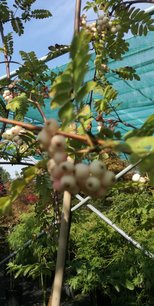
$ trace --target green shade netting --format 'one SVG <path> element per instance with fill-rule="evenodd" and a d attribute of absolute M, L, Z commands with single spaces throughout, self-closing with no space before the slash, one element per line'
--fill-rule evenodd
<path fill-rule="evenodd" d="M 114 105 L 118 105 L 117 110 L 119 115 L 122 120 L 137 127 L 137 128 L 141 126 L 147 117 L 154 112 L 154 32 L 149 32 L 147 36 L 143 37 L 133 37 L 128 39 L 130 46 L 130 50 L 124 56 L 122 61 L 118 61 L 110 60 L 110 68 L 114 69 L 125 66 L 131 66 L 136 69 L 137 73 L 141 79 L 140 81 L 135 80 L 131 81 L 126 81 L 122 80 L 113 74 L 108 73 L 108 78 L 115 88 L 119 93 Z M 31 118 L 32 122 L 39 124 L 42 123 L 42 119 L 40 115 L 37 110 L 32 109 L 31 108 L 27 114 L 27 117 Z M 57 118 L 57 110 L 51 110 L 49 100 L 45 100 L 45 106 L 44 111 L 48 119 L 52 117 Z M 93 54 L 89 63 L 89 71 L 87 75 L 87 79 L 89 80 L 93 79 L 94 73 L 94 60 L 95 56 Z M 65 69 L 66 65 L 52 69 L 56 73 Z M 128 130 L 128 127 L 123 127 L 119 124 L 117 128 L 124 132 Z M 115 118 L 115 113 L 111 113 L 107 118 Z M 94 121 L 93 126 L 93 132 L 96 133 L 96 124 Z M 94 96 L 95 99 L 99 97 Z"/>

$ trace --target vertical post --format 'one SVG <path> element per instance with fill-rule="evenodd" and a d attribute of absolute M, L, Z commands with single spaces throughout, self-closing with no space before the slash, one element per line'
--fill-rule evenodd
<path fill-rule="evenodd" d="M 59 238 L 58 246 L 57 259 L 55 272 L 55 276 L 53 286 L 52 292 L 49 299 L 48 306 L 60 306 L 60 303 L 62 286 L 64 271 L 65 264 L 65 260 L 67 248 L 67 244 L 69 232 L 70 223 L 71 203 L 71 197 L 69 193 L 65 191 L 64 193 L 63 202 L 63 209 L 61 223 Z"/>
<path fill-rule="evenodd" d="M 67 192 L 65 190 L 63 200 L 63 209 L 61 222 L 59 238 L 58 247 L 57 258 L 56 265 L 55 274 L 52 291 L 49 299 L 48 306 L 60 306 L 61 295 L 63 279 L 65 265 L 65 261 L 67 249 L 67 245 L 69 234 L 70 225 L 71 207 L 71 195 Z M 74 34 L 79 32 L 80 24 L 80 16 L 81 4 L 81 0 L 76 0 L 75 16 L 74 27 Z"/>
<path fill-rule="evenodd" d="M 81 5 L 81 0 L 76 0 L 75 16 L 74 25 L 74 33 L 78 33 L 79 32 L 80 24 L 80 19 Z"/>

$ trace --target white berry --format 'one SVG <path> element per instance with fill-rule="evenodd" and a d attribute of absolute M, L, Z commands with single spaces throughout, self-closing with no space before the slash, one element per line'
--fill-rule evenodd
<path fill-rule="evenodd" d="M 72 162 L 66 161 L 64 162 L 62 162 L 59 166 L 63 172 L 64 174 L 68 174 L 73 173 L 74 169 L 74 164 Z"/>
<path fill-rule="evenodd" d="M 102 161 L 98 160 L 95 160 L 90 164 L 89 168 L 90 172 L 92 175 L 100 178 L 104 173 L 106 171 L 106 167 L 104 163 Z"/>
<path fill-rule="evenodd" d="M 132 177 L 132 181 L 137 182 L 139 181 L 141 176 L 139 175 L 141 174 L 135 173 Z"/>
<path fill-rule="evenodd" d="M 81 163 L 79 163 L 75 165 L 75 176 L 77 180 L 83 180 L 88 178 L 89 174 L 89 166 L 85 164 Z"/>
<path fill-rule="evenodd" d="M 115 182 L 115 174 L 111 171 L 106 171 L 102 180 L 102 185 L 107 187 L 111 185 Z"/>
<path fill-rule="evenodd" d="M 61 164 L 59 163 L 63 162 L 67 160 L 67 154 L 64 152 L 56 152 L 53 156 L 53 158 L 57 164 Z"/>
<path fill-rule="evenodd" d="M 117 31 L 117 27 L 116 26 L 112 26 L 111 29 L 111 31 L 114 35 Z"/>
<path fill-rule="evenodd" d="M 90 177 L 86 180 L 85 185 L 86 187 L 89 192 L 96 192 L 100 189 L 101 185 L 101 183 L 99 179 L 95 177 Z"/>
<path fill-rule="evenodd" d="M 52 174 L 53 171 L 56 166 L 56 164 L 54 160 L 52 159 L 50 159 L 47 163 L 47 169 L 50 174 Z"/>
<path fill-rule="evenodd" d="M 55 135 L 51 140 L 51 144 L 50 144 L 54 151 L 61 151 L 65 150 L 66 145 L 66 141 L 64 136 L 60 135 Z"/>
<path fill-rule="evenodd" d="M 61 187 L 63 191 L 66 190 L 73 193 L 73 192 L 76 188 L 76 181 L 73 175 L 66 175 L 62 177 L 61 180 Z"/>
<path fill-rule="evenodd" d="M 44 129 L 51 135 L 49 136 L 54 136 L 57 132 L 59 128 L 58 122 L 54 119 L 50 119 L 49 121 L 48 119 L 44 127 Z"/>
<path fill-rule="evenodd" d="M 42 144 L 44 149 L 48 149 L 48 148 L 50 144 L 50 137 L 48 133 L 43 129 L 42 128 L 42 132 L 41 130 L 37 137 L 37 140 L 39 140 L 41 144 Z"/>

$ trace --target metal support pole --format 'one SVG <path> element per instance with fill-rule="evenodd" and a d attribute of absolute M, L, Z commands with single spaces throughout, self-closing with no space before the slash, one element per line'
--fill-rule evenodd
<path fill-rule="evenodd" d="M 111 227 L 115 230 L 129 242 L 131 242 L 131 244 L 132 244 L 137 248 L 144 252 L 144 254 L 151 258 L 154 258 L 154 254 L 153 254 L 150 252 L 146 250 L 136 241 L 127 234 L 121 229 L 113 223 L 112 222 L 112 221 L 105 216 L 97 209 L 92 205 L 91 204 L 87 204 L 87 207 L 97 215 Z"/>

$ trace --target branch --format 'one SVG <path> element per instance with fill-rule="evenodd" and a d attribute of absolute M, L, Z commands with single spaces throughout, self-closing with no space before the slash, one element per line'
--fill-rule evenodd
<path fill-rule="evenodd" d="M 35 126 L 27 123 L 21 122 L 14 120 L 9 119 L 0 117 L 0 122 L 3 122 L 9 124 L 20 126 L 28 130 L 35 131 L 39 131 L 43 128 L 42 127 L 38 126 Z"/>
<path fill-rule="evenodd" d="M 22 66 L 22 64 L 16 61 L 9 60 L 7 61 L 0 61 L 0 64 L 5 64 L 3 63 L 7 64 L 9 62 L 10 63 L 17 64 Z"/>
<path fill-rule="evenodd" d="M 4 122 L 9 124 L 16 125 L 20 126 L 28 130 L 35 131 L 40 131 L 42 130 L 42 126 L 36 126 L 26 123 L 8 119 L 0 117 L 0 122 Z M 63 135 L 65 137 L 73 139 L 84 142 L 84 143 L 88 144 L 89 142 L 87 138 L 87 136 L 74 134 L 73 133 L 69 133 L 62 131 L 58 131 L 58 133 L 56 134 Z M 105 148 L 110 148 L 114 147 L 115 143 L 115 141 L 110 140 L 108 141 L 100 139 L 94 138 L 93 141 L 94 144 L 103 146 Z M 129 151 L 128 153 L 130 153 Z"/>
<path fill-rule="evenodd" d="M 47 120 L 47 119 L 42 109 L 37 101 L 34 101 L 30 99 L 28 99 L 28 101 L 36 105 L 36 107 L 40 113 L 42 117 L 44 122 L 48 121 Z"/>
<path fill-rule="evenodd" d="M 27 162 L 28 163 L 24 162 L 0 162 L 0 165 L 8 165 L 6 164 L 11 165 L 21 165 L 34 166 L 34 164 Z"/>
<path fill-rule="evenodd" d="M 0 32 L 3 45 L 4 49 L 4 55 L 6 63 L 6 72 L 8 80 L 10 80 L 10 66 L 8 57 L 5 47 L 4 39 L 5 41 L 4 36 L 4 31 L 2 22 L 0 22 Z"/>
<path fill-rule="evenodd" d="M 110 104 L 110 106 L 115 113 L 118 119 L 117 122 L 119 122 L 128 127 L 130 127 L 134 129 L 137 129 L 135 126 L 122 120 L 119 115 L 116 109 L 113 105 Z"/>

